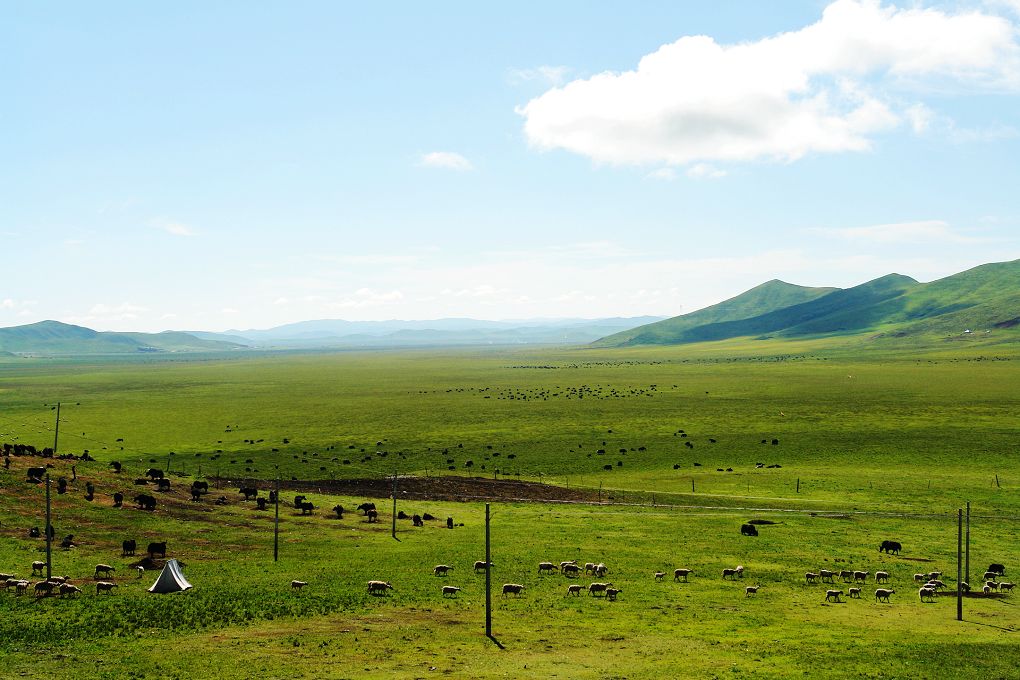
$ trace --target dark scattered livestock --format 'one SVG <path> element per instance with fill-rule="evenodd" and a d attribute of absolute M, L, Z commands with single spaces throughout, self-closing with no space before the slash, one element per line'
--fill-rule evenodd
<path fill-rule="evenodd" d="M 902 548 L 901 544 L 898 541 L 884 540 L 880 546 L 879 552 L 885 552 L 888 554 L 899 554 Z"/>
<path fill-rule="evenodd" d="M 166 558 L 167 546 L 167 541 L 161 542 L 150 542 L 147 549 L 150 559 L 154 558 L 155 554 L 159 553 L 162 558 Z"/>
<path fill-rule="evenodd" d="M 257 508 L 259 510 L 267 510 L 267 499 L 263 497 L 258 497 L 260 498 L 256 498 Z"/>
<path fill-rule="evenodd" d="M 122 556 L 133 556 L 137 548 L 136 540 L 132 539 L 122 541 Z"/>
<path fill-rule="evenodd" d="M 421 516 L 416 513 L 412 518 L 413 526 L 418 527 L 424 527 L 424 522 Z"/>
<path fill-rule="evenodd" d="M 758 536 L 758 531 L 756 527 L 752 524 L 743 524 L 740 530 L 742 535 L 747 536 Z"/>
<path fill-rule="evenodd" d="M 1000 576 L 1005 576 L 1005 566 L 1002 564 L 994 563 L 990 564 L 987 571 L 994 572 Z"/>
<path fill-rule="evenodd" d="M 194 490 L 197 490 L 203 493 L 208 493 L 208 482 L 196 480 L 192 482 L 191 488 Z"/>
<path fill-rule="evenodd" d="M 164 474 L 163 470 L 156 468 L 149 468 L 145 474 L 148 477 L 153 480 L 164 478 Z"/>
<path fill-rule="evenodd" d="M 375 510 L 376 508 L 375 504 L 371 502 L 365 502 L 357 506 L 357 510 L 362 511 L 366 516 L 370 510 Z"/>
<path fill-rule="evenodd" d="M 300 505 L 301 514 L 305 515 L 309 514 L 315 509 L 313 504 L 308 501 L 303 501 Z"/>
<path fill-rule="evenodd" d="M 156 500 L 153 496 L 146 494 L 140 494 L 135 496 L 133 500 L 138 505 L 139 509 L 154 511 L 156 507 Z"/>
<path fill-rule="evenodd" d="M 124 497 L 123 493 L 119 492 L 115 492 L 113 495 L 113 507 L 120 508 L 123 504 Z"/>
<path fill-rule="evenodd" d="M 238 492 L 243 495 L 245 501 L 250 500 L 258 496 L 258 489 L 255 487 L 241 487 Z"/>
<path fill-rule="evenodd" d="M 343 519 L 344 510 L 343 506 L 338 504 L 332 509 L 336 514 L 338 519 Z"/>
<path fill-rule="evenodd" d="M 171 481 L 166 478 L 161 478 L 157 480 L 157 490 L 163 492 L 170 491 L 171 487 Z"/>
<path fill-rule="evenodd" d="M 376 522 L 378 518 L 378 512 L 374 508 L 367 510 L 366 514 L 368 522 L 371 523 Z"/>

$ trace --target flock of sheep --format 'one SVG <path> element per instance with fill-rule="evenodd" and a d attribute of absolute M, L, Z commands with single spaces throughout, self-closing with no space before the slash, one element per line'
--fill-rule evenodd
<path fill-rule="evenodd" d="M 45 597 L 56 594 L 60 597 L 73 597 L 81 594 L 83 589 L 69 582 L 71 576 L 52 576 L 32 584 L 30 580 L 18 578 L 16 574 L 10 573 L 0 573 L 0 589 L 9 591 L 13 588 L 15 595 L 23 595 L 27 593 L 30 585 L 33 585 L 33 591 L 36 597 Z M 109 594 L 119 585 L 108 581 L 96 581 L 96 594 L 104 593 Z M 102 572 L 107 579 L 115 569 L 111 565 L 97 564 L 95 570 L 95 576 L 97 580 Z M 41 578 L 46 567 L 46 561 L 33 561 L 32 566 L 32 577 L 38 573 Z"/>
<path fill-rule="evenodd" d="M 856 570 L 832 570 L 822 569 L 817 572 L 806 572 L 804 576 L 806 584 L 825 583 L 834 584 L 837 577 L 844 583 L 866 584 L 871 572 Z M 913 574 L 913 582 L 921 584 L 918 593 L 921 602 L 934 602 L 937 597 L 945 591 L 947 587 L 941 571 Z M 1005 575 L 1005 567 L 1001 564 L 991 564 L 983 576 L 985 581 L 982 590 L 985 595 L 994 591 L 1011 592 L 1016 584 L 1009 582 L 995 580 Z M 848 588 L 845 593 L 842 589 L 826 589 L 825 602 L 841 602 L 844 595 L 851 599 L 860 599 L 863 587 L 856 585 Z M 889 602 L 889 597 L 897 592 L 893 588 L 876 588 L 874 595 L 876 602 Z M 892 576 L 888 571 L 875 571 L 874 584 L 888 584 Z M 971 591 L 971 586 L 966 582 L 961 581 L 958 586 L 960 592 L 967 593 Z"/>

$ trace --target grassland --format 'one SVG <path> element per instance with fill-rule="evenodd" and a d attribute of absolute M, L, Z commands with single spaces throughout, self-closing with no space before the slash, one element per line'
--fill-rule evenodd
<path fill-rule="evenodd" d="M 973 501 L 972 573 L 997 560 L 1015 569 L 1020 548 L 1016 466 L 1017 357 L 985 356 L 960 348 L 924 355 L 840 355 L 811 344 L 757 344 L 624 351 L 382 352 L 211 358 L 201 361 L 80 362 L 11 360 L 0 365 L 0 440 L 52 444 L 53 403 L 62 401 L 60 451 L 93 454 L 98 462 L 77 464 L 78 481 L 54 502 L 57 532 L 75 534 L 80 546 L 54 556 L 54 569 L 88 585 L 96 562 L 115 564 L 121 589 L 113 596 L 39 600 L 0 593 L 0 675 L 100 677 L 713 677 L 1011 677 L 1020 661 L 1014 596 L 966 599 L 965 622 L 956 622 L 950 597 L 922 607 L 911 584 L 916 571 L 940 569 L 955 577 L 956 508 Z M 453 517 L 465 527 L 399 524 L 398 542 L 389 536 L 389 507 L 378 524 L 326 517 L 337 501 L 350 508 L 364 498 L 308 493 L 319 510 L 310 518 L 283 511 L 280 562 L 272 562 L 271 513 L 259 513 L 223 483 L 229 505 L 192 504 L 181 487 L 200 472 L 242 479 L 376 477 L 392 474 L 511 476 L 595 488 L 629 505 L 493 504 L 494 581 L 526 584 L 522 598 L 495 598 L 494 632 L 503 649 L 483 637 L 483 579 L 470 566 L 484 554 L 482 505 L 471 502 L 401 500 L 401 509 Z M 42 547 L 25 530 L 41 523 L 41 488 L 24 483 L 25 458 L 0 473 L 0 571 L 26 572 Z M 167 540 L 196 588 L 182 595 L 150 596 L 118 553 L 121 539 Z M 891 571 L 897 594 L 887 606 L 870 597 L 837 605 L 823 602 L 823 587 L 804 584 L 803 572 L 832 566 Z M 604 561 L 622 594 L 617 602 L 565 596 L 566 578 L 535 574 L 539 560 Z M 109 496 L 148 466 L 167 466 L 175 485 L 155 513 L 110 508 Z M 651 574 L 683 566 L 696 569 L 690 584 L 654 583 Z M 776 521 L 756 538 L 740 537 L 738 524 L 752 517 Z M 372 578 L 391 580 L 396 589 L 390 597 L 369 597 L 363 583 Z M 883 537 L 904 542 L 902 557 L 875 552 Z M 745 564 L 745 582 L 723 582 L 722 568 Z M 459 598 L 441 598 L 440 584 L 461 585 Z M 441 562 L 457 567 L 445 580 L 430 573 Z M 84 481 L 96 483 L 96 501 L 82 499 Z M 119 478 L 105 465 L 116 458 L 127 468 Z M 301 593 L 288 588 L 294 578 L 310 582 Z M 58 462 L 53 474 L 70 476 L 69 463 Z M 757 597 L 744 597 L 747 584 L 761 584 Z"/>

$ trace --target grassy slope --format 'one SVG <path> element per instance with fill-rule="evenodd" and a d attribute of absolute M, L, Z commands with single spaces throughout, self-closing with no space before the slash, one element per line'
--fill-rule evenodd
<path fill-rule="evenodd" d="M 96 562 L 115 563 L 122 588 L 114 598 L 35 602 L 0 592 L 0 673 L 87 677 L 243 675 L 254 671 L 291 677 L 416 677 L 444 670 L 454 677 L 678 677 L 740 672 L 769 677 L 844 677 L 876 673 L 875 659 L 912 677 L 1008 677 L 1020 660 L 1013 636 L 1020 622 L 1011 599 L 967 601 L 967 622 L 957 625 L 948 599 L 922 608 L 908 580 L 920 568 L 950 569 L 955 548 L 954 509 L 970 498 L 978 515 L 1016 514 L 1020 508 L 1014 472 L 1017 362 L 956 353 L 921 360 L 896 354 L 824 355 L 811 342 L 730 344 L 619 352 L 376 353 L 157 363 L 11 362 L 0 365 L 0 438 L 48 442 L 49 402 L 63 400 L 63 450 L 89 444 L 100 461 L 80 465 L 72 493 L 55 500 L 58 533 L 74 533 L 83 545 L 56 555 L 56 569 L 86 582 Z M 459 474 L 468 456 L 491 470 L 512 451 L 522 472 L 604 487 L 617 499 L 644 487 L 673 491 L 684 504 L 942 513 L 933 519 L 859 515 L 843 520 L 790 512 L 753 513 L 782 522 L 750 540 L 735 531 L 748 510 L 679 510 L 496 504 L 494 524 L 495 582 L 518 581 L 529 587 L 521 600 L 496 598 L 496 635 L 508 648 L 499 652 L 481 637 L 480 579 L 468 566 L 482 555 L 481 506 L 468 503 L 407 503 L 406 508 L 466 522 L 462 530 L 401 528 L 399 544 L 388 537 L 388 507 L 380 525 L 283 514 L 283 561 L 268 563 L 270 519 L 232 498 L 229 507 L 194 506 L 176 489 L 155 514 L 109 508 L 111 490 L 132 487 L 105 469 L 108 459 L 126 460 L 127 479 L 174 448 L 174 468 L 194 472 L 216 446 L 225 450 L 218 462 L 232 475 L 277 464 L 294 476 L 389 473 L 397 454 L 348 467 L 328 460 L 352 443 L 372 454 L 377 440 L 405 453 L 402 469 L 436 468 L 453 456 Z M 0 470 L 0 570 L 23 571 L 41 553 L 24 529 L 38 523 L 41 491 Z M 157 598 L 144 593 L 116 548 L 124 537 L 168 540 L 198 589 L 181 597 Z M 892 569 L 899 594 L 888 607 L 869 599 L 837 606 L 822 603 L 822 587 L 802 585 L 802 572 L 836 564 Z M 618 603 L 564 597 L 564 579 L 533 574 L 538 560 L 605 560 L 624 593 Z M 973 525 L 974 563 L 1017 562 L 1020 538 L 1013 523 L 982 518 Z M 750 581 L 764 586 L 756 599 L 716 577 L 721 568 L 745 563 Z M 441 562 L 458 567 L 448 582 L 465 587 L 460 599 L 444 602 L 429 568 Z M 698 573 L 690 586 L 653 583 L 651 572 L 692 565 Z M 384 601 L 363 593 L 368 578 L 390 578 L 398 591 Z M 874 545 L 884 537 L 897 537 L 908 549 L 901 558 L 879 556 Z M 536 396 L 586 384 L 593 391 L 584 399 Z M 97 501 L 89 505 L 81 497 L 85 478 L 97 482 Z M 357 501 L 311 495 L 320 509 Z M 286 585 L 292 577 L 310 581 L 310 589 L 296 595 Z M 676 429 L 685 428 L 696 449 L 682 447 Z M 783 463 L 781 469 L 754 469 L 756 461 Z M 625 462 L 610 473 L 600 470 L 604 460 Z M 759 438 L 774 436 L 781 445 L 759 445 Z"/>
<path fill-rule="evenodd" d="M 98 332 L 87 328 L 51 321 L 45 321 L 33 324 L 0 329 L 0 351 L 52 355 L 109 354 L 134 353 L 144 348 L 154 348 L 164 351 L 193 351 L 230 350 L 239 346 L 230 343 L 213 340 L 200 339 L 185 333 L 177 332 L 167 332 L 155 334 L 135 333 Z"/>
<path fill-rule="evenodd" d="M 699 326 L 744 319 L 806 302 L 828 294 L 837 289 L 830 288 L 810 288 L 773 280 L 756 287 L 742 294 L 718 304 L 692 313 L 657 322 L 612 335 L 593 343 L 594 347 L 616 347 L 673 342 L 673 338 L 684 337 L 686 333 Z"/>

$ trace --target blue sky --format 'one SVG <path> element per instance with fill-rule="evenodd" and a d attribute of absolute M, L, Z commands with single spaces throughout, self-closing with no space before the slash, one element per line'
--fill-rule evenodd
<path fill-rule="evenodd" d="M 913 3 L 841 0 L 833 2 L 596 3 L 252 3 L 6 3 L 0 11 L 0 243 L 6 270 L 0 284 L 0 326 L 54 319 L 110 330 L 254 328 L 313 318 L 377 319 L 586 317 L 681 314 L 712 304 L 774 277 L 802 285 L 851 286 L 893 271 L 929 281 L 985 262 L 1020 258 L 1020 1 Z"/>

